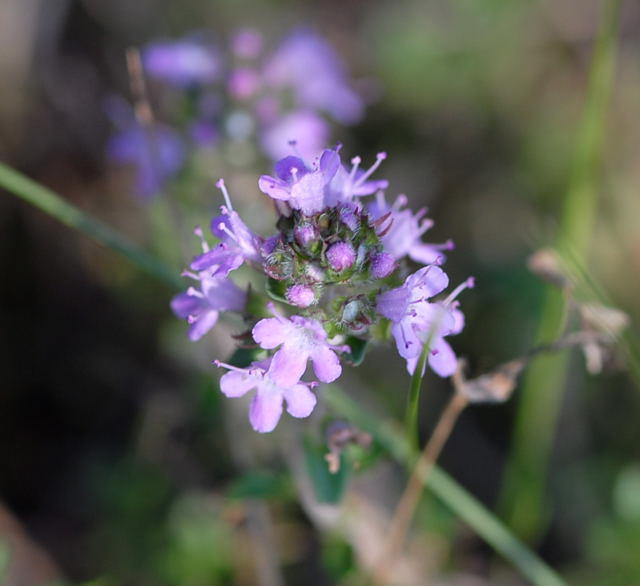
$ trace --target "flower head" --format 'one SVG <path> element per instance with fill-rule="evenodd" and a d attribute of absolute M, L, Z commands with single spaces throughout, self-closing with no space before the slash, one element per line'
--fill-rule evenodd
<path fill-rule="evenodd" d="M 274 377 L 273 369 L 274 361 L 270 360 L 252 363 L 250 367 L 241 369 L 215 360 L 215 364 L 230 370 L 221 377 L 220 384 L 221 391 L 228 397 L 232 398 L 244 396 L 250 390 L 255 389 L 256 393 L 252 399 L 249 410 L 249 420 L 254 430 L 261 433 L 271 432 L 276 426 L 282 414 L 283 401 L 287 402 L 287 410 L 293 417 L 304 418 L 310 415 L 316 404 L 316 397 L 310 390 L 316 383 L 297 382 L 289 385 L 284 385 Z"/>
<path fill-rule="evenodd" d="M 323 382 L 332 382 L 340 376 L 342 369 L 336 352 L 345 350 L 346 348 L 331 345 L 328 341 L 326 332 L 319 321 L 294 315 L 289 318 L 279 315 L 271 303 L 270 308 L 275 317 L 260 320 L 254 327 L 252 332 L 254 340 L 264 349 L 272 349 L 279 348 L 273 357 L 271 367 L 272 377 L 280 384 L 287 386 L 297 383 L 305 372 L 308 360 L 311 359 L 314 371 L 319 380 Z"/>

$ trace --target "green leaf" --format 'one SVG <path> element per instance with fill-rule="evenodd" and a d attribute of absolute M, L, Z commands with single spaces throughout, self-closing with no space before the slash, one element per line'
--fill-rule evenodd
<path fill-rule="evenodd" d="M 336 504 L 340 502 L 346 488 L 348 479 L 348 468 L 344 454 L 341 457 L 341 464 L 340 469 L 337 473 L 333 474 L 329 472 L 328 465 L 325 457 L 327 450 L 326 446 L 322 443 L 317 443 L 309 437 L 306 437 L 303 444 L 306 468 L 318 502 L 330 504 Z"/>

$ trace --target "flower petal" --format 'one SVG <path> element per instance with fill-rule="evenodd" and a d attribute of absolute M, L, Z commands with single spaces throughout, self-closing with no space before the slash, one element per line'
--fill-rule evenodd
<path fill-rule="evenodd" d="M 250 403 L 249 414 L 249 420 L 254 430 L 260 433 L 267 433 L 273 431 L 279 421 L 282 411 L 282 406 L 283 398 L 282 394 L 271 390 L 262 390 L 260 388 Z"/>
<path fill-rule="evenodd" d="M 288 323 L 284 323 L 276 318 L 266 318 L 259 321 L 253 328 L 252 333 L 254 339 L 263 349 L 272 349 L 283 343 L 287 338 L 290 328 Z"/>
<path fill-rule="evenodd" d="M 342 370 L 339 359 L 335 352 L 325 345 L 322 345 L 313 350 L 311 355 L 314 371 L 319 380 L 328 383 L 337 379 L 341 374 Z"/>
<path fill-rule="evenodd" d="M 202 304 L 202 300 L 198 297 L 184 292 L 174 296 L 171 302 L 171 308 L 175 315 L 180 318 L 185 319 L 191 315 L 195 314 L 200 311 Z"/>
<path fill-rule="evenodd" d="M 214 310 L 210 310 L 202 313 L 191 325 L 188 332 L 189 339 L 192 341 L 197 341 L 203 337 L 216 323 L 220 312 Z"/>
<path fill-rule="evenodd" d="M 420 355 L 423 343 L 417 336 L 410 320 L 406 319 L 400 322 L 393 324 L 391 331 L 395 339 L 398 352 L 405 359 L 413 358 Z"/>
<path fill-rule="evenodd" d="M 290 197 L 290 190 L 288 185 L 279 180 L 267 175 L 264 175 L 259 178 L 258 186 L 261 191 L 273 199 L 282 200 L 288 200 Z"/>
<path fill-rule="evenodd" d="M 229 371 L 222 376 L 220 380 L 220 390 L 226 397 L 233 398 L 242 396 L 245 394 L 251 389 L 256 386 L 258 381 L 248 373 L 235 371 Z"/>
<path fill-rule="evenodd" d="M 308 358 L 308 354 L 296 348 L 290 348 L 285 346 L 279 350 L 273 357 L 269 370 L 269 374 L 276 383 L 284 387 L 291 387 L 298 383 L 305 371 Z"/>
<path fill-rule="evenodd" d="M 408 251 L 408 256 L 416 262 L 428 265 L 444 261 L 446 257 L 441 250 L 428 244 L 418 242 L 413 244 L 412 244 Z"/>
<path fill-rule="evenodd" d="M 441 377 L 448 377 L 454 374 L 457 364 L 457 358 L 452 348 L 443 338 L 439 338 L 433 343 L 429 356 L 428 361 L 431 368 Z"/>
<path fill-rule="evenodd" d="M 317 401 L 315 394 L 304 384 L 298 384 L 291 388 L 284 390 L 284 397 L 286 401 L 288 413 L 297 418 L 303 418 L 307 417 L 312 413 Z"/>

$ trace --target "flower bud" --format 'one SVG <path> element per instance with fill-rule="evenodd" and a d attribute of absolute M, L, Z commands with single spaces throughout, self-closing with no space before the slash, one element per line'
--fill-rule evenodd
<path fill-rule="evenodd" d="M 395 270 L 396 266 L 395 259 L 389 253 L 383 252 L 372 255 L 371 261 L 371 274 L 373 278 L 380 279 L 387 277 Z"/>
<path fill-rule="evenodd" d="M 294 237 L 296 241 L 301 247 L 305 248 L 319 239 L 319 233 L 316 227 L 311 224 L 302 224 L 297 226 L 294 231 Z"/>
<path fill-rule="evenodd" d="M 287 300 L 293 305 L 304 308 L 308 307 L 315 302 L 315 295 L 314 291 L 311 287 L 304 285 L 294 285 L 287 290 L 286 295 Z"/>
<path fill-rule="evenodd" d="M 335 271 L 340 272 L 351 267 L 354 263 L 356 258 L 356 254 L 352 245 L 347 242 L 338 242 L 334 244 L 327 250 L 326 255 L 328 261 L 330 265 Z"/>

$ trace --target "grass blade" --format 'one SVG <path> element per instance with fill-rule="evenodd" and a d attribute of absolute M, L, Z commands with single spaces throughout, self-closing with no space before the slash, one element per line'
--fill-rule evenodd
<path fill-rule="evenodd" d="M 534 584 L 541 586 L 567 586 L 559 575 L 511 533 L 500 520 L 439 467 L 435 466 L 426 479 L 425 486 L 452 511 L 500 554 L 514 565 L 520 573 Z M 380 420 L 366 411 L 352 400 L 335 385 L 327 390 L 326 397 L 331 407 L 358 426 L 372 434 L 391 456 L 410 470 L 414 466 L 418 453 L 402 434 L 388 422 Z"/>
<path fill-rule="evenodd" d="M 106 247 L 118 252 L 144 271 L 174 288 L 182 288 L 183 284 L 179 275 L 172 269 L 146 252 L 109 226 L 92 217 L 64 199 L 48 188 L 43 186 L 8 166 L 0 162 L 0 186 L 10 193 L 22 199 L 66 225 L 79 231 Z"/>
<path fill-rule="evenodd" d="M 501 505 L 505 517 L 515 533 L 528 540 L 537 539 L 544 530 L 548 518 L 544 495 L 549 461 L 567 373 L 569 356 L 563 355 L 541 357 L 528 371 L 524 380 L 514 430 L 512 450 L 506 470 Z M 612 84 L 616 50 L 616 35 L 621 0 L 607 0 L 603 5 L 601 22 L 591 67 L 586 104 L 579 131 L 568 190 L 564 199 L 557 247 L 563 257 L 572 256 L 582 262 L 587 255 L 597 202 L 596 174 L 602 147 L 607 107 Z M 565 310 L 565 301 L 560 293 L 549 286 L 546 294 L 535 344 L 545 343 L 555 338 Z"/>

